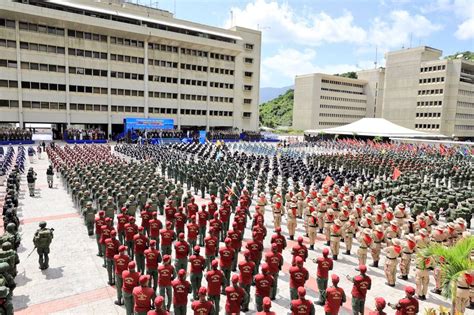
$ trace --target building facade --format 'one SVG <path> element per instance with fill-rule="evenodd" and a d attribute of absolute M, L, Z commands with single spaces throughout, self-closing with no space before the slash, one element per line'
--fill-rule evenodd
<path fill-rule="evenodd" d="M 227 30 L 176 19 L 169 12 L 116 0 L 98 1 L 68 1 L 11 0 L 0 2 L 0 122 L 56 123 L 65 126 L 91 124 L 106 127 L 109 133 L 120 129 L 125 117 L 173 118 L 177 128 L 236 128 L 240 130 L 257 130 L 260 68 L 261 35 L 259 31 L 238 27 Z"/>
<path fill-rule="evenodd" d="M 383 101 L 383 117 L 402 126 L 420 131 L 462 138 L 474 138 L 474 63 L 466 60 L 460 59 L 449 60 L 441 59 L 442 51 L 429 47 L 424 46 L 386 53 L 385 83 Z"/>
<path fill-rule="evenodd" d="M 367 106 L 374 101 L 369 99 L 367 94 L 368 82 L 364 80 L 354 79 L 338 76 L 319 73 L 297 76 L 295 77 L 295 89 L 293 115 L 293 128 L 298 130 L 331 128 L 347 124 L 368 116 L 373 117 L 374 106 Z"/>

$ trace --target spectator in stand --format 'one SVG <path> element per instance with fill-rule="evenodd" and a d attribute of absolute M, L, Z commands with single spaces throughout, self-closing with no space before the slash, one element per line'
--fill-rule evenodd
<path fill-rule="evenodd" d="M 207 139 L 211 141 L 216 140 L 239 140 L 240 138 L 240 134 L 238 131 L 234 130 L 212 130 L 207 133 Z"/>
<path fill-rule="evenodd" d="M 70 128 L 65 131 L 65 140 L 102 140 L 106 139 L 106 133 L 100 129 L 96 128 L 97 129 L 80 129 Z"/>
<path fill-rule="evenodd" d="M 0 141 L 10 141 L 27 140 L 31 140 L 32 138 L 32 134 L 31 130 L 22 128 L 0 128 Z"/>
<path fill-rule="evenodd" d="M 246 141 L 258 141 L 262 139 L 262 136 L 260 132 L 252 131 L 245 131 L 241 134 L 243 134 L 243 140 Z"/>

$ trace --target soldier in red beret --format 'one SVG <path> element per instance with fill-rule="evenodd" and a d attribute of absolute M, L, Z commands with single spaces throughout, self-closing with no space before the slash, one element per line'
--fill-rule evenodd
<path fill-rule="evenodd" d="M 170 315 L 170 312 L 164 309 L 164 298 L 161 296 L 157 296 L 154 301 L 155 309 L 153 310 L 148 311 L 147 315 Z"/>
<path fill-rule="evenodd" d="M 114 271 L 114 256 L 119 253 L 120 242 L 116 239 L 116 234 L 117 234 L 115 230 L 110 231 L 110 238 L 106 239 L 105 242 L 105 246 L 106 250 L 105 251 L 106 263 L 108 275 L 108 283 L 109 285 L 113 285 L 115 284 Z"/>
<path fill-rule="evenodd" d="M 326 300 L 326 291 L 328 283 L 329 271 L 333 269 L 333 262 L 332 258 L 328 257 L 329 253 L 329 249 L 325 247 L 322 251 L 323 257 L 319 257 L 315 260 L 314 258 L 313 260 L 317 265 L 317 277 L 316 279 L 319 292 L 319 300 L 315 303 L 319 305 L 324 305 Z"/>
<path fill-rule="evenodd" d="M 171 281 L 175 278 L 176 274 L 175 269 L 171 264 L 171 257 L 168 255 L 163 255 L 163 264 L 158 267 L 158 280 L 159 294 L 162 296 L 167 298 L 167 302 L 165 305 L 166 310 L 170 310 L 172 299 L 172 286 Z"/>
<path fill-rule="evenodd" d="M 139 226 L 141 227 L 138 227 L 138 234 L 134 235 L 133 239 L 134 241 L 134 246 L 135 260 L 137 264 L 137 268 L 140 273 L 143 274 L 145 273 L 145 259 L 144 252 L 145 250 L 148 246 L 149 241 L 148 237 L 144 234 L 145 230 L 143 226 Z"/>
<path fill-rule="evenodd" d="M 130 261 L 128 265 L 128 270 L 123 271 L 122 274 L 123 284 L 122 289 L 125 307 L 127 315 L 133 315 L 133 308 L 134 304 L 133 299 L 133 289 L 138 286 L 139 282 L 140 273 L 135 270 L 136 265 L 134 261 Z"/>
<path fill-rule="evenodd" d="M 300 286 L 297 290 L 298 295 L 298 299 L 291 301 L 291 307 L 292 315 L 314 315 L 315 311 L 314 304 L 310 301 L 305 298 L 306 292 L 305 288 Z"/>
<path fill-rule="evenodd" d="M 150 279 L 148 275 L 142 275 L 139 279 L 140 286 L 135 287 L 132 292 L 133 296 L 134 306 L 134 310 L 136 315 L 146 315 L 151 308 L 151 302 L 153 297 L 155 293 L 153 289 L 148 286 Z"/>
<path fill-rule="evenodd" d="M 222 271 L 218 269 L 219 264 L 218 260 L 213 260 L 211 263 L 211 269 L 206 274 L 206 280 L 208 284 L 208 295 L 210 300 L 214 303 L 215 307 L 215 314 L 218 314 L 219 310 L 220 296 L 221 291 L 220 290 L 223 282 L 224 284 L 225 277 Z"/>
<path fill-rule="evenodd" d="M 246 292 L 250 297 L 250 288 L 253 280 L 255 264 L 250 258 L 250 252 L 247 250 L 243 253 L 245 260 L 240 262 L 238 267 L 239 269 L 239 281 L 240 285 Z M 248 309 L 249 299 L 243 302 L 242 311 L 247 313 Z"/>
<path fill-rule="evenodd" d="M 327 315 L 338 315 L 340 308 L 346 300 L 346 296 L 344 291 L 342 288 L 338 287 L 339 279 L 338 275 L 333 274 L 331 277 L 332 283 L 333 285 L 326 290 L 326 301 L 324 306 L 324 310 Z"/>
<path fill-rule="evenodd" d="M 230 276 L 231 272 L 232 262 L 234 258 L 234 255 L 236 255 L 235 251 L 231 246 L 231 239 L 226 237 L 225 242 L 225 246 L 220 248 L 219 251 L 220 260 L 219 261 L 219 265 L 224 275 L 224 280 L 222 284 L 222 293 L 224 293 L 226 287 L 229 285 L 230 281 Z"/>
<path fill-rule="evenodd" d="M 249 297 L 245 290 L 239 286 L 239 275 L 234 274 L 231 279 L 232 284 L 225 289 L 225 293 L 227 298 L 226 300 L 225 309 L 227 315 L 236 314 L 240 314 L 241 308 L 244 303 Z"/>
<path fill-rule="evenodd" d="M 175 268 L 176 270 L 185 269 L 187 268 L 188 258 L 188 256 L 190 252 L 190 247 L 188 243 L 189 242 L 186 242 L 184 233 L 179 233 L 178 240 L 175 244 L 174 246 L 175 250 Z"/>
<path fill-rule="evenodd" d="M 405 289 L 406 297 L 399 300 L 397 304 L 395 304 L 389 303 L 388 305 L 394 309 L 396 309 L 396 315 L 408 315 L 417 314 L 419 311 L 419 304 L 418 300 L 414 297 L 415 292 L 414 288 L 410 286 L 406 286 Z"/>
<path fill-rule="evenodd" d="M 262 264 L 262 273 L 255 276 L 254 279 L 256 290 L 256 297 L 255 304 L 256 302 L 257 311 L 263 311 L 263 297 L 270 297 L 271 290 L 274 283 L 274 280 L 270 273 L 270 269 L 267 263 Z"/>
<path fill-rule="evenodd" d="M 376 299 L 375 297 L 375 305 L 376 309 L 375 311 L 371 311 L 370 310 L 369 315 L 388 315 L 383 311 L 384 307 L 385 309 L 386 303 L 385 299 L 381 297 L 377 297 Z"/>
<path fill-rule="evenodd" d="M 115 276 L 116 283 L 117 299 L 115 302 L 116 305 L 123 305 L 122 296 L 122 290 L 123 282 L 122 275 L 123 271 L 127 270 L 128 264 L 130 262 L 130 258 L 129 257 L 126 253 L 127 247 L 123 245 L 122 244 L 119 248 L 119 254 L 118 254 L 114 256 Z"/>
<path fill-rule="evenodd" d="M 365 265 L 359 265 L 360 275 L 353 277 L 347 276 L 347 279 L 353 282 L 352 295 L 352 305 L 353 315 L 364 315 L 364 310 L 367 291 L 371 289 L 371 278 L 366 274 L 367 268 Z"/>
<path fill-rule="evenodd" d="M 173 300 L 174 314 L 178 315 L 182 315 L 186 314 L 187 305 L 188 299 L 188 294 L 192 292 L 191 288 L 191 284 L 186 279 L 186 272 L 183 268 L 178 271 L 178 278 L 172 281 L 171 285 L 173 289 Z"/>
<path fill-rule="evenodd" d="M 200 255 L 200 247 L 196 245 L 194 248 L 194 254 L 190 256 L 189 260 L 190 266 L 190 278 L 193 294 L 193 299 L 196 300 L 198 299 L 198 291 L 201 286 L 202 279 L 203 275 L 203 271 L 205 267 L 206 262 L 204 257 Z"/>
<path fill-rule="evenodd" d="M 306 282 L 309 278 L 309 274 L 306 268 L 303 267 L 303 260 L 301 257 L 297 256 L 294 260 L 294 265 L 289 269 L 290 279 L 290 294 L 291 300 L 294 300 L 298 298 L 297 292 L 297 288 L 300 287 L 304 287 Z"/>
<path fill-rule="evenodd" d="M 265 256 L 265 261 L 268 265 L 270 270 L 270 273 L 274 279 L 274 281 L 271 292 L 270 296 L 271 300 L 274 300 L 276 296 L 279 272 L 281 270 L 283 263 L 283 255 L 278 252 L 278 248 L 277 244 L 272 244 L 271 251 L 267 252 Z"/>
<path fill-rule="evenodd" d="M 194 311 L 194 315 L 210 315 L 214 313 L 214 308 L 215 310 L 214 304 L 210 301 L 206 299 L 207 294 L 207 290 L 205 287 L 201 287 L 198 292 L 199 296 L 199 300 L 194 301 L 191 305 L 191 309 Z"/>
<path fill-rule="evenodd" d="M 104 224 L 105 226 L 105 213 L 104 211 L 100 211 L 99 210 L 98 215 L 95 219 L 95 228 L 96 240 L 98 248 L 98 252 L 97 256 L 102 257 L 103 257 L 103 249 L 100 243 L 101 233 L 101 228 Z"/>
<path fill-rule="evenodd" d="M 276 313 L 271 311 L 271 305 L 272 307 L 271 299 L 267 297 L 266 296 L 263 300 L 263 311 L 255 313 L 257 314 L 255 315 L 276 315 Z"/>
<path fill-rule="evenodd" d="M 157 287 L 158 275 L 158 263 L 162 262 L 162 257 L 160 253 L 156 248 L 156 240 L 151 240 L 150 243 L 150 248 L 145 250 L 144 252 L 146 269 L 146 274 L 150 276 L 150 278 L 153 278 L 153 288 L 156 292 Z"/>

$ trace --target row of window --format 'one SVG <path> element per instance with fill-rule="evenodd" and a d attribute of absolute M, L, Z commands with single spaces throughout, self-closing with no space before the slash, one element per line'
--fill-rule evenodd
<path fill-rule="evenodd" d="M 97 59 L 107 60 L 107 53 L 105 52 L 92 51 L 88 50 L 78 49 L 72 48 L 68 48 L 68 55 L 73 56 L 83 57 Z"/>
<path fill-rule="evenodd" d="M 253 76 L 253 72 L 245 71 L 244 74 L 245 77 L 247 77 L 251 78 Z"/>
<path fill-rule="evenodd" d="M 208 57 L 208 53 L 205 51 L 198 50 L 185 48 L 181 48 L 181 54 L 194 56 L 201 57 Z"/>
<path fill-rule="evenodd" d="M 455 125 L 455 130 L 460 131 L 465 131 L 474 130 L 474 125 Z"/>
<path fill-rule="evenodd" d="M 427 78 L 419 79 L 419 84 L 435 83 L 444 82 L 445 78 L 443 77 L 435 77 L 431 78 Z"/>
<path fill-rule="evenodd" d="M 437 118 L 441 117 L 441 113 L 440 112 L 434 113 L 428 112 L 430 113 L 416 113 L 416 118 Z"/>
<path fill-rule="evenodd" d="M 439 94 L 443 94 L 443 89 L 431 89 L 429 90 L 418 90 L 418 95 L 430 95 Z"/>
<path fill-rule="evenodd" d="M 16 48 L 16 42 L 13 40 L 0 39 L 0 47 L 12 48 Z"/>
<path fill-rule="evenodd" d="M 22 101 L 22 107 L 25 108 L 39 109 L 58 110 L 66 110 L 66 103 L 49 102 L 29 101 Z"/>
<path fill-rule="evenodd" d="M 65 54 L 65 48 L 63 47 L 51 45 L 47 45 L 34 43 L 24 42 L 20 42 L 20 49 L 30 50 L 35 51 L 50 53 L 59 54 Z"/>
<path fill-rule="evenodd" d="M 127 39 L 128 38 L 115 37 L 111 36 L 110 39 L 110 43 L 113 44 L 128 46 L 142 48 L 144 47 L 144 43 L 143 41 Z"/>
<path fill-rule="evenodd" d="M 191 70 L 196 71 L 207 72 L 208 68 L 207 66 L 204 66 L 192 64 L 181 63 L 181 69 Z"/>
<path fill-rule="evenodd" d="M 212 51 L 209 55 L 210 58 L 220 60 L 232 61 L 233 62 L 235 61 L 235 57 L 230 55 L 221 54 L 217 53 L 212 53 Z"/>
<path fill-rule="evenodd" d="M 214 96 L 210 96 L 210 102 L 230 103 L 233 103 L 234 99 L 231 97 Z"/>
<path fill-rule="evenodd" d="M 207 96 L 205 95 L 186 94 L 185 94 L 180 94 L 180 96 L 181 100 L 185 100 L 200 101 L 207 101 Z"/>
<path fill-rule="evenodd" d="M 46 71 L 53 72 L 65 73 L 66 69 L 66 67 L 65 66 L 44 64 L 32 62 L 21 62 L 21 69 L 28 70 Z M 71 69 L 71 68 L 72 67 L 68 68 Z"/>
<path fill-rule="evenodd" d="M 344 90 L 335 89 L 325 88 L 321 88 L 321 90 L 335 92 L 351 94 L 356 94 L 361 95 L 364 93 L 360 92 Z"/>
<path fill-rule="evenodd" d="M 167 61 L 163 60 L 152 59 L 148 59 L 148 65 L 154 66 L 158 66 L 172 68 L 178 68 L 178 62 Z"/>
<path fill-rule="evenodd" d="M 161 44 L 155 43 L 148 43 L 148 48 L 154 50 L 164 51 L 169 52 L 176 53 L 178 52 L 178 48 L 177 46 L 173 46 Z"/>
<path fill-rule="evenodd" d="M 17 63 L 16 60 L 10 60 L 0 59 L 0 67 L 16 68 L 17 67 Z"/>
<path fill-rule="evenodd" d="M 18 88 L 18 81 L 14 80 L 0 80 L 0 89 L 1 87 L 14 88 Z"/>
<path fill-rule="evenodd" d="M 111 77 L 114 78 L 123 79 L 140 80 L 140 81 L 144 80 L 144 75 L 142 74 L 132 73 L 115 71 L 111 71 Z"/>
<path fill-rule="evenodd" d="M 446 66 L 447 65 L 440 65 L 436 66 L 424 67 L 420 68 L 420 72 L 425 72 L 440 71 L 445 70 Z"/>
<path fill-rule="evenodd" d="M 439 129 L 440 127 L 440 125 L 438 124 L 415 124 L 415 129 Z"/>
<path fill-rule="evenodd" d="M 14 100 L 0 99 L 0 108 L 3 107 L 18 108 L 19 106 L 19 102 L 16 100 Z"/>
<path fill-rule="evenodd" d="M 474 91 L 465 90 L 461 89 L 459 89 L 458 92 L 459 95 L 474 96 Z"/>
<path fill-rule="evenodd" d="M 144 58 L 140 57 L 131 56 L 118 54 L 110 54 L 110 59 L 114 61 L 123 62 L 133 63 L 144 64 Z"/>
<path fill-rule="evenodd" d="M 365 112 L 366 110 L 365 108 L 361 107 L 346 106 L 332 105 L 322 104 L 321 103 L 320 108 L 325 109 L 346 110 L 357 111 Z"/>
<path fill-rule="evenodd" d="M 323 79 L 322 80 L 323 83 L 327 83 L 337 85 L 341 85 L 353 87 L 363 88 L 363 85 L 359 84 L 344 82 L 331 80 Z"/>
<path fill-rule="evenodd" d="M 243 113 L 242 117 L 245 118 L 251 118 L 251 114 L 253 113 L 249 112 L 243 112 Z"/>
<path fill-rule="evenodd" d="M 456 113 L 456 118 L 461 119 L 470 119 L 474 120 L 474 114 L 458 113 Z"/>
<path fill-rule="evenodd" d="M 210 86 L 210 87 L 215 88 L 232 89 L 234 88 L 234 84 L 221 82 L 209 82 Z"/>
<path fill-rule="evenodd" d="M 183 79 L 183 77 L 180 81 L 181 84 L 187 85 L 200 86 L 207 87 L 207 81 L 198 80 L 190 79 Z M 214 82 L 209 82 L 212 83 Z"/>
<path fill-rule="evenodd" d="M 98 34 L 94 33 L 79 31 L 68 29 L 68 37 L 71 37 L 81 39 L 97 41 L 103 42 L 107 42 L 107 36 L 105 35 Z"/>
<path fill-rule="evenodd" d="M 177 93 L 163 92 L 149 91 L 149 97 L 154 98 L 171 99 L 177 99 Z"/>
<path fill-rule="evenodd" d="M 177 114 L 177 109 L 175 108 L 163 108 L 149 107 L 148 110 L 149 113 L 162 114 Z"/>
<path fill-rule="evenodd" d="M 113 95 L 128 96 L 143 97 L 144 95 L 144 91 L 140 90 L 122 89 L 111 88 L 111 94 Z"/>
<path fill-rule="evenodd" d="M 126 106 L 111 105 L 111 111 L 114 112 L 127 113 L 131 112 L 136 113 L 144 113 L 144 107 Z"/>
<path fill-rule="evenodd" d="M 347 122 L 331 122 L 323 121 L 319 121 L 319 125 L 322 126 L 339 126 L 347 124 Z"/>
<path fill-rule="evenodd" d="M 328 96 L 322 95 L 321 94 L 320 99 L 329 100 L 340 101 L 344 102 L 359 103 L 366 103 L 366 100 L 360 99 L 347 98 Z"/>
<path fill-rule="evenodd" d="M 252 91 L 253 87 L 252 85 L 244 85 L 243 88 L 244 91 Z"/>
<path fill-rule="evenodd" d="M 207 110 L 188 109 L 180 109 L 180 114 L 183 115 L 189 115 L 206 116 L 207 114 Z"/>
<path fill-rule="evenodd" d="M 319 113 L 319 117 L 332 117 L 345 118 L 358 119 L 363 118 L 366 116 L 364 115 L 350 115 L 346 114 L 328 113 Z"/>
<path fill-rule="evenodd" d="M 246 105 L 251 104 L 252 104 L 252 99 L 245 98 L 244 100 L 244 104 L 248 104 Z"/>
<path fill-rule="evenodd" d="M 442 101 L 418 101 L 417 104 L 418 107 L 425 106 L 442 106 Z"/>
<path fill-rule="evenodd" d="M 253 64 L 253 58 L 246 57 L 245 59 L 244 57 L 244 62 L 248 64 Z"/>
<path fill-rule="evenodd" d="M 458 101 L 457 104 L 458 107 L 469 108 L 474 108 L 474 103 L 472 102 L 464 102 Z"/>
<path fill-rule="evenodd" d="M 178 82 L 178 78 L 172 77 L 159 76 L 153 75 L 149 75 L 148 80 L 152 82 L 170 83 L 177 84 Z M 184 79 L 180 80 L 183 81 L 183 80 Z M 195 81 L 197 80 L 192 80 Z"/>
<path fill-rule="evenodd" d="M 65 30 L 64 32 L 64 28 L 59 28 L 45 25 L 37 24 L 21 21 L 19 21 L 19 29 L 27 31 L 43 33 L 48 34 L 62 36 L 64 36 Z"/>
<path fill-rule="evenodd" d="M 209 70 L 210 73 L 222 74 L 229 75 L 234 75 L 234 70 L 219 68 L 214 67 L 210 67 Z"/>
<path fill-rule="evenodd" d="M 216 116 L 231 117 L 233 116 L 233 112 L 231 111 L 224 111 L 210 110 L 209 113 L 210 116 Z"/>
<path fill-rule="evenodd" d="M 5 27 L 15 29 L 16 25 L 15 27 L 15 20 L 12 20 L 0 18 L 0 27 Z"/>

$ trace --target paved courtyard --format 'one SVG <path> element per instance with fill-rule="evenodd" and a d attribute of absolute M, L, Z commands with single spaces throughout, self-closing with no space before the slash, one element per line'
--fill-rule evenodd
<path fill-rule="evenodd" d="M 20 263 L 18 267 L 17 285 L 13 300 L 16 314 L 125 314 L 125 308 L 117 306 L 113 303 L 116 297 L 115 288 L 107 285 L 107 270 L 102 267 L 103 259 L 96 256 L 97 251 L 95 236 L 89 237 L 78 211 L 74 206 L 60 179 L 55 177 L 54 189 L 48 188 L 46 180 L 46 170 L 49 164 L 44 154 L 42 159 L 37 159 L 35 163 L 27 165 L 33 167 L 38 175 L 36 197 L 30 197 L 27 192 L 26 179 L 22 179 L 22 194 L 18 214 L 21 221 L 22 244 L 19 249 Z M 414 285 L 415 270 L 412 264 L 409 281 L 397 280 L 396 288 L 386 287 L 382 261 L 381 268 L 368 267 L 368 273 L 372 278 L 372 288 L 368 293 L 366 307 L 368 311 L 374 309 L 374 298 L 380 296 L 393 303 L 404 296 L 403 287 L 408 284 Z M 32 240 L 38 224 L 42 220 L 48 221 L 48 227 L 55 228 L 50 257 L 50 269 L 39 271 L 36 251 L 27 257 L 34 247 Z M 277 299 L 273 303 L 272 310 L 280 314 L 289 314 L 289 278 L 288 271 L 291 261 L 291 248 L 296 243 L 288 240 L 288 246 L 284 253 L 285 264 L 279 278 Z M 345 291 L 348 299 L 339 314 L 352 314 L 350 293 L 352 286 L 345 276 L 358 274 L 355 268 L 359 262 L 354 254 L 352 256 L 340 255 L 340 259 L 335 264 L 334 272 L 340 276 L 340 285 Z M 321 255 L 321 251 L 325 244 L 322 236 L 318 235 L 316 251 L 310 251 L 308 260 L 304 266 L 310 271 L 310 278 L 306 285 L 308 293 L 307 298 L 314 300 L 318 299 L 316 280 L 316 266 L 311 260 Z M 420 301 L 421 314 L 426 307 L 438 308 L 439 304 L 449 307 L 449 303 L 440 296 L 429 293 L 426 301 Z M 268 234 L 264 243 L 266 250 L 268 250 L 273 229 L 271 213 L 269 207 L 266 212 L 266 221 Z M 252 289 L 249 315 L 255 313 L 254 288 Z M 304 234 L 301 221 L 296 236 Z M 225 297 L 221 297 L 221 313 L 224 312 Z M 316 306 L 316 314 L 323 314 L 322 306 Z M 250 239 L 250 230 L 247 228 L 244 239 Z M 284 220 L 283 225 L 283 234 L 288 235 Z M 198 204 L 209 201 L 197 198 Z M 387 314 L 394 314 L 392 310 L 386 307 Z M 353 253 L 359 245 L 354 243 Z M 430 290 L 434 281 L 431 277 Z M 343 243 L 340 251 L 344 251 Z M 368 263 L 372 263 L 369 255 Z M 188 312 L 192 314 L 189 307 Z"/>

